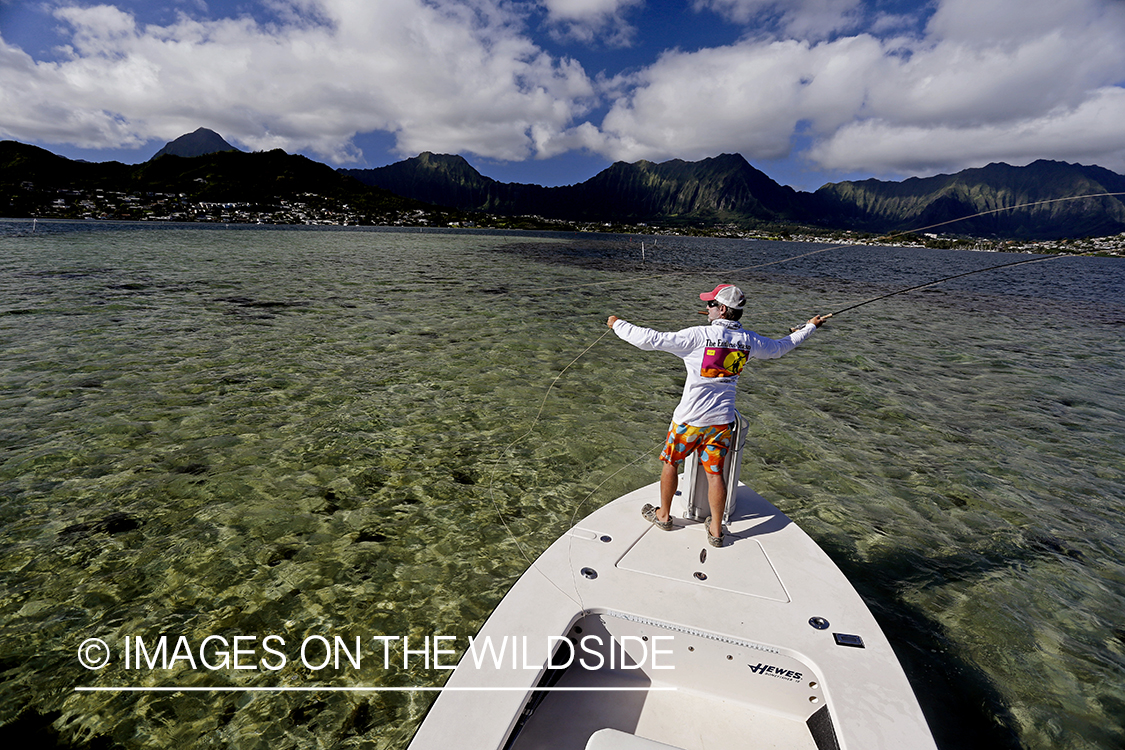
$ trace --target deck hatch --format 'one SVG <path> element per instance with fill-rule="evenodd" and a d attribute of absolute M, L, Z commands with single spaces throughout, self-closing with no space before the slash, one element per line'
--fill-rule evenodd
<path fill-rule="evenodd" d="M 756 539 L 729 534 L 727 544 L 741 547 L 737 551 L 727 548 L 715 550 L 705 557 L 700 554 L 701 544 L 707 544 L 703 526 L 692 524 L 669 532 L 651 529 L 616 563 L 619 569 L 683 582 L 687 584 L 787 603 L 791 599 L 763 548 Z M 697 572 L 705 573 L 703 577 L 695 576 Z"/>
<path fill-rule="evenodd" d="M 858 648 L 865 648 L 864 642 L 861 636 L 851 634 L 833 633 L 833 636 L 837 645 Z"/>

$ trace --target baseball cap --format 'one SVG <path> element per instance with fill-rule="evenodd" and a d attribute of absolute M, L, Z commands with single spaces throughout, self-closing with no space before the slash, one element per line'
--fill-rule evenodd
<path fill-rule="evenodd" d="M 706 301 L 714 300 L 721 304 L 734 309 L 743 309 L 745 302 L 745 296 L 741 290 L 737 287 L 729 284 L 719 284 L 715 289 L 710 292 L 706 292 L 699 295 L 701 300 Z"/>

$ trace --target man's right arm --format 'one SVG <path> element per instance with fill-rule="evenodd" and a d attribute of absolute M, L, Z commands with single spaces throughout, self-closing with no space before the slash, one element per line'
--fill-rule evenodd
<path fill-rule="evenodd" d="M 615 316 L 610 316 L 607 323 L 621 339 L 643 350 L 655 350 L 668 352 L 682 356 L 691 351 L 698 343 L 690 333 L 691 329 L 675 332 L 661 332 L 648 328 L 634 325 Z"/>

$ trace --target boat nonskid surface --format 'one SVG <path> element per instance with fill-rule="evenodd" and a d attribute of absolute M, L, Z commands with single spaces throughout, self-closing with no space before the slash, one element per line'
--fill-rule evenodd
<path fill-rule="evenodd" d="M 836 566 L 795 523 L 747 487 L 739 486 L 722 549 L 709 548 L 703 524 L 678 517 L 672 531 L 663 531 L 642 519 L 638 509 L 657 498 L 657 483 L 623 496 L 591 514 L 557 540 L 522 576 L 481 629 L 416 734 L 410 749 L 461 747 L 502 748 L 583 748 L 597 730 L 607 728 L 686 749 L 743 744 L 753 730 L 756 747 L 925 748 L 935 746 L 912 691 L 890 646 L 865 604 Z"/>

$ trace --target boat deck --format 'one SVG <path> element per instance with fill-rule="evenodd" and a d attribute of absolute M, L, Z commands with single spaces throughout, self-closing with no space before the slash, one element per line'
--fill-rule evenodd
<path fill-rule="evenodd" d="M 703 533 L 703 525 L 677 520 L 677 527 L 670 532 L 650 533 L 643 536 L 616 565 L 619 570 L 681 582 L 724 593 L 744 595 L 785 603 L 790 602 L 790 597 L 760 543 L 754 538 L 754 534 L 764 532 L 769 520 L 761 519 L 758 524 L 740 524 L 740 532 L 724 534 L 728 549 L 709 548 L 700 537 Z M 738 545 L 737 554 L 726 554 L 733 545 Z"/>
<path fill-rule="evenodd" d="M 466 652 L 411 743 L 410 750 L 448 750 L 451 746 L 510 750 L 587 748 L 595 732 L 606 728 L 619 731 L 597 747 L 622 747 L 651 740 L 685 750 L 710 747 L 924 750 L 936 747 L 902 668 L 866 605 L 826 554 L 778 509 L 741 484 L 721 549 L 708 547 L 703 524 L 683 518 L 674 504 L 675 529 L 665 533 L 640 517 L 641 505 L 658 502 L 658 483 L 621 497 L 588 516 L 554 543 L 515 584 L 476 637 L 520 646 L 520 654 L 487 662 Z"/>

